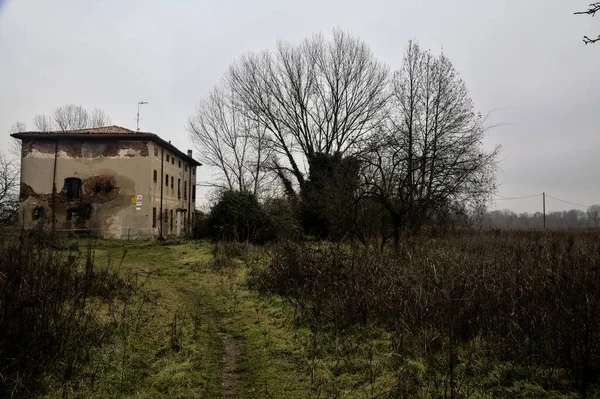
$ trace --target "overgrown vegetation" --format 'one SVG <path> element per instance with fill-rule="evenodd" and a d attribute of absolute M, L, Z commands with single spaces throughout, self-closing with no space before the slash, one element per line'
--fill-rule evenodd
<path fill-rule="evenodd" d="M 118 269 L 109 264 L 101 268 L 96 265 L 91 241 L 81 253 L 77 243 L 64 249 L 56 249 L 57 241 L 49 238 L 42 232 L 23 232 L 17 237 L 12 237 L 4 231 L 0 238 L 0 397 L 23 397 L 36 393 L 41 387 L 41 380 L 51 370 L 52 377 L 65 393 L 81 377 L 86 363 L 96 348 L 112 339 L 118 327 L 118 323 L 105 323 L 101 317 L 115 317 L 115 313 L 132 295 L 135 290 L 135 284 L 119 275 Z"/>
<path fill-rule="evenodd" d="M 274 249 L 272 261 L 265 267 L 255 267 L 249 283 L 261 292 L 279 294 L 293 305 L 298 329 L 309 328 L 312 338 L 305 344 L 313 354 L 315 364 L 329 353 L 340 353 L 340 342 L 354 342 L 360 348 L 360 341 L 368 340 L 367 367 L 360 373 L 374 383 L 392 373 L 395 377 L 395 386 L 384 394 L 394 397 L 567 397 L 576 391 L 581 398 L 599 396 L 600 360 L 600 269 L 600 241 L 596 232 L 487 232 L 465 231 L 442 237 L 407 237 L 396 251 L 382 251 L 324 243 L 317 245 L 280 244 Z M 389 351 L 389 358 L 373 363 L 382 339 L 390 345 L 379 350 Z M 344 366 L 337 365 L 337 374 L 344 373 Z"/>

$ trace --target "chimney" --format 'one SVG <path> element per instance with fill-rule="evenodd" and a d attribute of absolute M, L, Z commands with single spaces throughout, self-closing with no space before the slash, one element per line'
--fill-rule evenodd
<path fill-rule="evenodd" d="M 190 157 L 192 157 L 192 150 L 188 149 L 187 151 L 187 155 Z"/>

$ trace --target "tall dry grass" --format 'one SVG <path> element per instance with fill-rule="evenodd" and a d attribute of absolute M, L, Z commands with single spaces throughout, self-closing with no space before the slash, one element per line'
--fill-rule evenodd
<path fill-rule="evenodd" d="M 76 241 L 66 247 L 42 232 L 24 232 L 17 236 L 0 235 L 0 397 L 26 397 L 36 395 L 42 387 L 41 379 L 50 372 L 57 381 L 66 386 L 78 378 L 84 364 L 90 359 L 91 351 L 111 338 L 117 327 L 117 323 L 106 322 L 112 312 L 118 312 L 119 305 L 133 294 L 134 284 L 121 278 L 115 268 L 109 266 L 100 269 L 95 265 L 93 243 L 89 242 L 81 253 Z"/>
<path fill-rule="evenodd" d="M 275 247 L 272 260 L 266 268 L 256 268 L 250 276 L 250 284 L 260 291 L 278 293 L 293 302 L 303 321 L 339 335 L 356 326 L 384 328 L 391 332 L 398 376 L 397 393 L 401 398 L 422 395 L 429 397 L 466 397 L 474 389 L 489 391 L 511 387 L 517 380 L 533 382 L 542 390 L 576 391 L 583 398 L 597 392 L 600 376 L 600 236 L 597 232 L 465 231 L 442 237 L 420 236 L 406 239 L 398 250 L 381 251 L 330 245 L 308 246 L 286 243 Z"/>

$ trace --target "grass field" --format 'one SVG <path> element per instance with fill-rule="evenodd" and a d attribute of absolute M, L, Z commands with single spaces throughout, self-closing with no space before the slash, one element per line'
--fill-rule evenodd
<path fill-rule="evenodd" d="M 121 275 L 133 277 L 139 288 L 129 302 L 116 312 L 118 320 L 105 319 L 105 323 L 118 322 L 118 333 L 111 342 L 95 350 L 79 380 L 71 381 L 65 388 L 51 372 L 46 375 L 44 385 L 48 392 L 41 397 L 103 398 L 111 397 L 152 398 L 215 398 L 224 397 L 247 398 L 292 397 L 307 398 L 312 396 L 300 346 L 294 346 L 294 332 L 286 327 L 279 303 L 261 299 L 242 285 L 246 269 L 241 259 L 213 255 L 214 245 L 187 241 L 167 243 L 108 241 L 93 241 L 96 267 L 101 268 L 108 264 L 120 269 Z M 83 251 L 88 242 L 72 242 L 66 246 L 77 246 Z M 250 248 L 244 259 L 257 250 Z"/>
<path fill-rule="evenodd" d="M 320 245 L 259 247 L 242 244 L 213 244 L 195 241 L 149 242 L 97 240 L 71 240 L 63 245 L 63 254 L 84 253 L 91 244 L 96 269 L 114 269 L 136 287 L 132 294 L 103 307 L 93 316 L 97 323 L 115 327 L 112 337 L 90 351 L 80 371 L 67 379 L 48 368 L 41 378 L 41 398 L 377 398 L 442 397 L 577 398 L 578 387 L 571 385 L 567 369 L 541 362 L 531 364 L 516 355 L 499 355 L 502 341 L 492 340 L 490 331 L 482 329 L 462 340 L 445 337 L 444 326 L 433 320 L 411 333 L 400 328 L 420 326 L 392 305 L 410 301 L 408 283 L 419 289 L 419 299 L 430 306 L 413 311 L 424 317 L 453 321 L 442 313 L 453 308 L 464 318 L 467 311 L 490 316 L 484 308 L 463 307 L 437 300 L 439 286 L 422 282 L 435 280 L 427 271 L 431 265 L 436 274 L 445 273 L 455 289 L 465 283 L 472 293 L 494 297 L 492 283 L 511 290 L 512 272 L 501 265 L 507 262 L 524 264 L 532 274 L 538 270 L 529 265 L 540 255 L 542 273 L 554 263 L 561 264 L 588 262 L 592 267 L 599 253 L 597 236 L 574 237 L 540 236 L 525 244 L 526 235 L 497 238 L 493 234 L 480 238 L 435 238 L 406 244 L 412 249 L 400 255 L 356 255 L 349 246 Z M 593 379 L 588 382 L 587 397 L 596 397 L 598 387 Z M 484 266 L 485 280 L 462 270 L 466 264 L 478 273 Z M 495 248 L 498 268 L 482 248 Z M 594 345 L 589 364 L 595 365 L 598 355 Z M 454 279 L 452 266 L 441 268 L 443 262 L 460 268 Z M 489 281 L 481 293 L 474 282 Z M 427 309 L 435 307 L 441 312 L 437 317 Z M 524 256 L 530 245 L 535 255 Z M 599 316 L 591 314 L 590 321 L 596 323 Z M 588 298 L 598 298 L 596 290 Z"/>

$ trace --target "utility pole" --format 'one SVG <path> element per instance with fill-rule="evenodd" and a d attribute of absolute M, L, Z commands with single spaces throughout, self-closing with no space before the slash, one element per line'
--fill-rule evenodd
<path fill-rule="evenodd" d="M 139 119 L 140 105 L 147 104 L 149 103 L 147 102 L 142 101 L 137 103 L 137 129 L 138 133 L 140 131 L 139 124 Z"/>
<path fill-rule="evenodd" d="M 543 192 L 543 227 L 545 230 L 546 226 L 546 220 L 545 203 L 545 192 Z"/>

